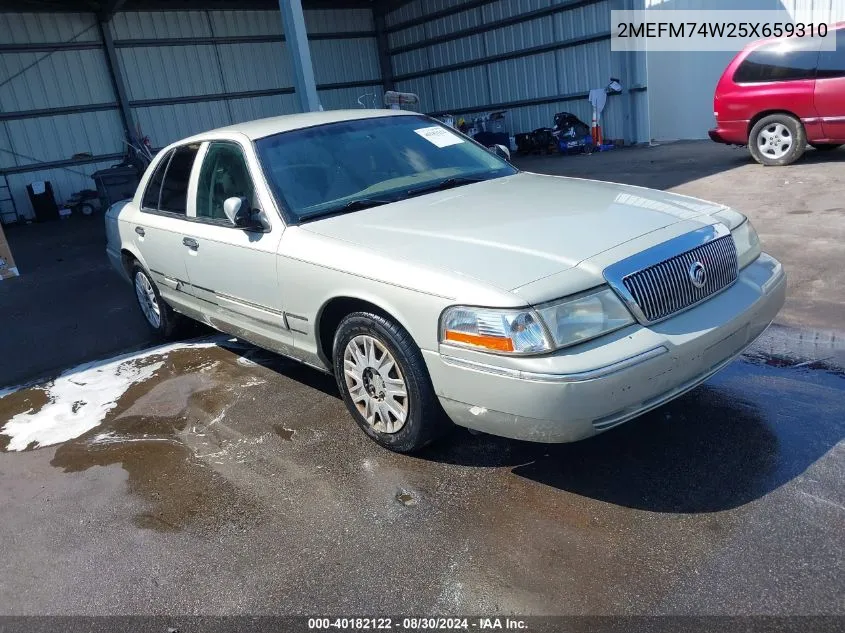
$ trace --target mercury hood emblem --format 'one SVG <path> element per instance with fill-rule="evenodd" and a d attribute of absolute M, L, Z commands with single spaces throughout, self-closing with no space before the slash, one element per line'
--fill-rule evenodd
<path fill-rule="evenodd" d="M 704 287 L 707 281 L 707 272 L 703 263 L 699 261 L 696 261 L 691 264 L 688 271 L 688 275 L 691 282 L 696 288 L 700 288 Z"/>

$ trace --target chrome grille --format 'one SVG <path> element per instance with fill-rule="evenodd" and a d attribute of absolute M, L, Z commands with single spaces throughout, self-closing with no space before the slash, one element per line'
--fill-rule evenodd
<path fill-rule="evenodd" d="M 655 322 L 696 304 L 733 283 L 737 279 L 738 269 L 735 245 L 731 236 L 727 235 L 623 277 L 623 284 L 641 311 L 647 322 Z M 692 283 L 690 276 L 690 268 L 697 262 L 703 263 L 706 274 L 706 280 L 703 286 L 699 288 Z"/>

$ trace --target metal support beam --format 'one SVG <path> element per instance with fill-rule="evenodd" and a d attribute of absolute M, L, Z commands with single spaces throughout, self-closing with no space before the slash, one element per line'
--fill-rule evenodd
<path fill-rule="evenodd" d="M 294 74 L 295 91 L 300 102 L 301 110 L 305 112 L 320 110 L 320 106 L 308 42 L 301 0 L 279 0 L 279 4 L 287 47 L 290 53 Z"/>
<path fill-rule="evenodd" d="M 22 43 L 0 44 L 0 53 L 50 52 L 79 50 L 100 49 L 101 43 L 97 41 L 66 41 L 64 42 L 46 42 Z"/>
<path fill-rule="evenodd" d="M 493 84 L 494 82 L 491 70 L 491 64 L 485 64 L 484 69 L 486 84 L 486 88 L 485 101 L 489 103 L 493 101 Z M 489 56 L 488 38 L 480 38 L 482 43 L 482 51 L 485 59 Z M 483 25 L 484 19 L 484 14 L 483 7 L 478 7 L 477 10 L 479 23 Z M 557 61 L 557 56 L 554 56 L 555 62 Z"/>
<path fill-rule="evenodd" d="M 290 94 L 295 94 L 295 89 L 291 87 L 269 89 L 216 93 L 210 93 L 199 95 L 191 95 L 179 97 L 169 97 L 130 101 L 129 105 L 133 108 L 141 108 L 194 103 L 202 103 L 220 101 L 224 101 Z M 373 88 L 381 83 L 378 79 L 349 82 L 320 84 L 316 86 L 319 91 L 353 88 Z M 0 114 L 0 120 L 2 120 L 2 114 Z"/>
<path fill-rule="evenodd" d="M 428 13 L 420 17 L 411 19 L 394 25 L 387 29 L 391 33 L 415 26 L 418 26 L 442 18 L 466 11 L 496 2 L 498 0 L 466 0 L 445 9 Z"/>
<path fill-rule="evenodd" d="M 116 12 L 120 10 L 125 1 L 126 0 L 108 0 L 102 4 L 102 8 L 100 14 L 100 21 L 108 23 Z"/>
<path fill-rule="evenodd" d="M 101 162 L 107 162 L 118 160 L 125 155 L 121 152 L 93 156 L 84 158 L 49 161 L 35 162 L 28 164 L 11 167 L 0 168 L 0 174 L 15 174 L 33 172 L 41 170 L 62 168 L 72 171 L 74 166 L 84 165 Z"/>
<path fill-rule="evenodd" d="M 283 35 L 237 35 L 235 36 L 199 36 L 172 38 L 157 38 L 119 39 L 114 42 L 116 48 L 126 48 L 176 46 L 211 45 L 222 44 L 257 43 L 274 43 L 287 41 Z M 308 35 L 309 41 L 318 40 L 338 40 L 372 38 L 376 37 L 376 33 L 372 31 L 351 31 L 349 32 L 336 32 L 316 33 Z M 2 52 L 2 45 L 0 45 L 0 52 Z"/>
<path fill-rule="evenodd" d="M 393 71 L 389 47 L 389 43 L 384 16 L 385 12 L 385 2 L 373 2 L 372 11 L 375 29 L 382 85 L 385 92 L 395 89 L 395 84 L 393 78 Z"/>
<path fill-rule="evenodd" d="M 264 43 L 285 42 L 284 35 L 256 35 L 222 36 L 213 37 L 207 36 L 199 36 L 172 38 L 155 38 L 121 39 L 114 40 L 114 48 L 165 47 L 173 47 L 203 45 L 251 43 Z M 77 50 L 98 49 L 102 47 L 101 41 L 67 41 L 65 42 L 45 42 L 0 44 L 0 53 L 52 52 Z M 375 38 L 377 35 L 375 31 L 336 32 L 314 33 L 308 35 L 309 41 L 322 40 L 341 40 Z"/>
<path fill-rule="evenodd" d="M 0 112 L 0 121 L 15 120 L 63 115 L 74 115 L 82 113 L 111 110 L 119 107 L 117 103 L 109 102 L 74 106 L 65 106 L 49 108 L 24 110 L 25 111 Z"/>
<path fill-rule="evenodd" d="M 98 25 L 103 43 L 107 65 L 115 94 L 117 98 L 121 118 L 126 134 L 126 138 L 131 141 L 135 135 L 135 127 L 116 53 L 110 27 L 108 22 L 98 21 Z"/>
<path fill-rule="evenodd" d="M 620 79 L 625 97 L 623 101 L 623 133 L 622 137 L 626 143 L 634 144 L 636 141 L 633 130 L 635 123 L 635 114 L 632 109 L 633 100 L 630 92 L 630 88 L 632 81 L 632 76 L 629 64 L 630 60 L 626 51 L 619 51 L 617 52 L 611 52 L 611 74 Z M 612 9 L 621 10 L 627 8 L 627 0 L 613 0 L 611 4 Z"/>
<path fill-rule="evenodd" d="M 626 143 L 636 144 L 638 140 L 639 103 L 640 99 L 635 93 L 643 89 L 634 86 L 637 61 L 637 56 L 645 53 L 639 53 L 632 51 L 611 52 L 612 66 L 612 73 L 617 73 L 623 87 L 622 99 L 623 115 L 623 137 Z M 634 0 L 612 0 L 611 9 L 616 10 L 632 10 L 636 7 Z"/>
<path fill-rule="evenodd" d="M 178 0 L 134 0 L 130 4 L 130 10 L 141 11 L 173 12 L 195 10 L 231 10 L 235 9 L 243 11 L 262 10 L 275 10 L 279 0 Z M 72 13 L 89 12 L 96 9 L 100 0 L 1 0 L 0 10 L 14 12 L 31 12 Z M 304 0 L 305 9 L 335 9 L 368 8 L 371 0 Z"/>
<path fill-rule="evenodd" d="M 193 95 L 178 97 L 172 97 L 137 100 L 131 101 L 129 105 L 134 108 L 140 108 L 193 103 L 201 103 L 219 101 L 225 101 L 248 98 L 283 95 L 284 94 L 294 94 L 294 89 L 290 87 L 284 87 L 273 89 L 203 94 L 204 95 Z"/>

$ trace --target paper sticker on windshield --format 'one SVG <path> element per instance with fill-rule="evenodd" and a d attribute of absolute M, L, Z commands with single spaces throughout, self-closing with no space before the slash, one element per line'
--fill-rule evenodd
<path fill-rule="evenodd" d="M 432 126 L 414 130 L 414 132 L 438 147 L 441 148 L 464 142 L 462 138 L 443 127 L 437 126 Z"/>

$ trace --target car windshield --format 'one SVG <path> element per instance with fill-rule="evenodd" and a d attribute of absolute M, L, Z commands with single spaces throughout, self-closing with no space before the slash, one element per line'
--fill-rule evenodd
<path fill-rule="evenodd" d="M 424 116 L 387 116 L 334 123 L 281 133 L 257 140 L 255 145 L 266 176 L 279 203 L 299 222 L 388 203 L 434 191 L 514 174 L 518 171 L 507 162 L 459 133 Z"/>

